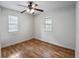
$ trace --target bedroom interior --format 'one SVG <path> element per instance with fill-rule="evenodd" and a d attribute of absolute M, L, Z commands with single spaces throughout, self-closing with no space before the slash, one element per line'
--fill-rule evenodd
<path fill-rule="evenodd" d="M 77 1 L 0 1 L 0 33 L 1 45 L 0 43 L 1 53 L 1 58 L 72 58 L 79 57 L 79 49 L 78 45 L 79 37 L 79 28 L 78 24 L 79 20 L 78 13 L 79 15 L 79 2 Z"/>

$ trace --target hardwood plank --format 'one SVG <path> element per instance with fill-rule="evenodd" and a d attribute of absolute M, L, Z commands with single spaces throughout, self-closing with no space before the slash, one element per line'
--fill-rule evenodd
<path fill-rule="evenodd" d="M 40 40 L 33 38 L 33 39 L 23 42 L 13 45 L 12 45 L 8 47 L 2 48 L 1 50 L 3 59 L 4 58 L 74 58 L 75 56 L 75 51 L 71 49 L 66 48 L 51 44 L 50 44 L 46 42 L 44 42 Z"/>

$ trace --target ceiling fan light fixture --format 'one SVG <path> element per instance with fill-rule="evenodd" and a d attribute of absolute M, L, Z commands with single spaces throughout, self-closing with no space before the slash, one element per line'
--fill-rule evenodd
<path fill-rule="evenodd" d="M 32 14 L 36 11 L 34 9 L 31 9 L 30 13 Z"/>
<path fill-rule="evenodd" d="M 35 7 L 35 4 L 33 4 L 32 7 Z"/>
<path fill-rule="evenodd" d="M 31 2 L 27 2 L 30 3 L 26 6 L 27 8 L 27 9 L 22 11 L 21 13 L 23 13 L 27 11 L 27 13 L 34 14 L 36 10 L 37 11 L 43 12 L 44 10 L 38 8 L 38 4 L 37 4 L 32 1 L 29 1 Z M 18 6 L 22 6 L 22 7 L 24 6 L 20 5 Z"/>
<path fill-rule="evenodd" d="M 27 12 L 30 12 L 30 9 L 27 9 Z"/>

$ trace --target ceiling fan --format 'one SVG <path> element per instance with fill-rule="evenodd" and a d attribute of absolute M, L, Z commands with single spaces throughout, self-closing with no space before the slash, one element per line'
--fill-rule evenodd
<path fill-rule="evenodd" d="M 20 13 L 23 13 L 27 11 L 28 12 L 32 14 L 34 14 L 36 10 L 37 11 L 44 12 L 44 10 L 37 8 L 38 4 L 36 4 L 32 1 L 30 1 L 30 3 L 29 1 L 27 6 L 21 5 L 17 5 L 20 6 L 28 8 L 24 10 Z"/>

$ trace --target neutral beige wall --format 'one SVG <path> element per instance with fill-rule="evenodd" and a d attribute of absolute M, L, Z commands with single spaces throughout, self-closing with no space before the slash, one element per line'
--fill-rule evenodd
<path fill-rule="evenodd" d="M 0 22 L 2 30 L 1 33 L 2 31 L 1 36 L 1 46 L 4 47 L 14 44 L 18 42 L 24 41 L 29 39 L 32 38 L 32 35 L 33 33 L 32 34 L 33 30 L 32 26 L 33 28 L 33 22 L 32 24 L 33 20 L 32 21 L 33 17 L 34 16 L 27 14 L 21 14 L 20 12 L 8 9 L 4 8 L 1 7 L 2 11 L 1 10 L 2 14 L 2 20 Z M 19 28 L 19 31 L 18 32 L 14 32 L 12 33 L 8 32 L 8 15 L 13 15 L 18 16 L 19 20 L 19 26 L 18 24 Z"/>
<path fill-rule="evenodd" d="M 75 26 L 76 22 L 76 18 L 75 11 L 76 13 L 75 6 L 67 6 L 69 7 L 64 7 L 54 10 L 56 11 L 51 11 L 37 15 L 35 17 L 35 37 L 47 42 L 54 44 L 55 44 L 65 47 L 73 49 L 75 49 L 75 42 L 76 38 L 75 33 L 76 24 Z M 49 17 L 50 15 L 52 18 L 53 21 L 54 19 L 53 31 L 51 32 L 44 32 L 43 29 L 43 23 L 42 23 L 45 17 Z"/>

